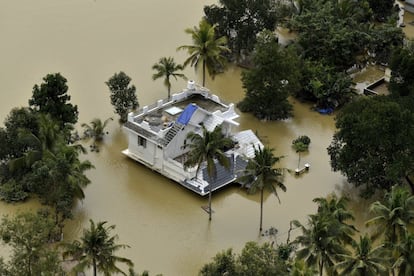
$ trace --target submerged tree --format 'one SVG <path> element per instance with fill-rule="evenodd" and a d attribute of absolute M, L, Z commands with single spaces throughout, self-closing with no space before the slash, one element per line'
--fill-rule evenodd
<path fill-rule="evenodd" d="M 168 99 L 170 99 L 170 95 L 171 87 L 170 77 L 174 77 L 177 81 L 177 77 L 185 79 L 186 78 L 184 74 L 180 73 L 177 71 L 181 71 L 185 68 L 182 65 L 176 64 L 173 58 L 171 57 L 165 58 L 167 57 L 163 57 L 161 58 L 160 58 L 159 62 L 153 65 L 151 68 L 157 72 L 152 75 L 153 80 L 155 80 L 159 78 L 164 78 L 164 84 L 167 88 L 168 94 Z"/>
<path fill-rule="evenodd" d="M 289 93 L 295 93 L 299 88 L 299 80 L 300 76 L 299 63 L 299 58 L 296 53 L 292 48 L 283 48 L 278 44 L 277 39 L 273 33 L 269 31 L 260 32 L 253 57 L 253 68 L 243 72 L 242 77 L 243 86 L 245 90 L 245 97 L 237 106 L 244 112 L 250 112 L 259 119 L 270 120 L 276 120 L 289 118 L 292 114 L 292 106 L 288 100 Z"/>
<path fill-rule="evenodd" d="M 289 14 L 290 10 L 289 6 L 283 1 L 264 0 L 258 1 L 240 0 L 236 2 L 232 0 L 220 0 L 218 4 L 209 5 L 204 7 L 204 11 L 207 21 L 211 24 L 217 24 L 217 32 L 221 35 L 226 36 L 229 40 L 229 46 L 235 59 L 242 62 L 252 54 L 256 42 L 258 33 L 265 29 L 272 30 L 276 29 L 276 24 Z"/>
<path fill-rule="evenodd" d="M 283 171 L 279 168 L 275 168 L 276 163 L 280 161 L 281 157 L 274 156 L 273 149 L 266 147 L 263 148 L 259 147 L 254 149 L 255 153 L 255 157 L 251 159 L 250 158 L 242 176 L 238 179 L 243 185 L 248 187 L 250 193 L 255 193 L 258 189 L 260 192 L 260 223 L 259 230 L 262 231 L 263 211 L 263 202 L 264 190 L 267 190 L 276 195 L 280 204 L 280 200 L 277 191 L 278 188 L 285 192 L 287 187 L 282 183 L 283 177 Z"/>
<path fill-rule="evenodd" d="M 135 93 L 136 89 L 134 85 L 130 85 L 131 78 L 122 71 L 114 74 L 107 82 L 105 82 L 109 89 L 111 94 L 110 96 L 111 102 L 115 109 L 115 113 L 117 113 L 120 117 L 120 122 L 126 122 L 127 118 L 128 112 L 135 109 L 139 106 L 137 98 Z"/>
<path fill-rule="evenodd" d="M 341 171 L 355 187 L 361 186 L 365 188 L 362 192 L 362 196 L 369 197 L 377 190 L 390 190 L 394 184 L 403 185 L 406 178 L 414 192 L 414 186 L 407 177 L 414 169 L 414 147 L 412 142 L 414 138 L 414 114 L 388 98 L 382 97 L 360 99 L 345 107 L 337 117 L 336 124 L 337 130 L 328 149 L 331 160 L 331 166 L 336 171 Z"/>
<path fill-rule="evenodd" d="M 84 129 L 84 137 L 87 138 L 92 138 L 94 142 L 93 144 L 96 148 L 96 142 L 102 141 L 105 134 L 109 133 L 105 131 L 105 129 L 108 123 L 114 119 L 110 118 L 109 118 L 102 122 L 99 118 L 95 118 L 88 124 L 84 123 L 81 125 Z"/>
<path fill-rule="evenodd" d="M 233 143 L 232 139 L 225 136 L 222 132 L 222 126 L 220 125 L 216 126 L 213 131 L 208 131 L 204 125 L 202 125 L 202 134 L 194 132 L 189 132 L 186 139 L 190 141 L 189 147 L 190 149 L 187 160 L 184 164 L 185 168 L 197 166 L 196 176 L 197 175 L 203 163 L 206 163 L 206 167 L 209 180 L 209 187 L 208 185 L 209 197 L 208 206 L 209 220 L 211 220 L 212 213 L 211 204 L 212 185 L 217 175 L 215 159 L 220 165 L 227 169 L 231 168 L 229 158 L 224 154 L 224 149 L 229 148 Z"/>
<path fill-rule="evenodd" d="M 178 47 L 178 50 L 187 50 L 188 54 L 190 55 L 184 63 L 184 66 L 190 65 L 197 69 L 201 62 L 203 80 L 201 85 L 205 86 L 205 75 L 206 69 L 211 77 L 213 77 L 224 69 L 226 61 L 224 54 L 230 52 L 226 45 L 227 45 L 227 38 L 223 36 L 218 38 L 216 36 L 215 25 L 211 25 L 204 19 L 199 22 L 199 27 L 189 28 L 184 31 L 192 36 L 193 45 L 185 45 Z"/>
<path fill-rule="evenodd" d="M 78 112 L 77 107 L 69 103 L 71 97 L 67 93 L 68 90 L 67 81 L 59 72 L 55 74 L 49 74 L 44 77 L 43 82 L 40 86 L 36 84 L 33 88 L 33 94 L 31 99 L 29 99 L 29 105 L 39 112 L 48 114 L 59 123 L 62 129 L 66 123 L 75 124 L 78 119 Z"/>
<path fill-rule="evenodd" d="M 292 141 L 292 145 L 298 155 L 299 155 L 298 164 L 297 168 L 300 168 L 300 165 L 301 153 L 307 151 L 309 147 L 311 141 L 309 137 L 305 135 L 301 136 L 300 136 Z"/>
<path fill-rule="evenodd" d="M 120 273 L 124 275 L 128 275 L 117 267 L 117 263 L 124 263 L 132 268 L 133 264 L 129 259 L 113 255 L 119 250 L 128 247 L 127 245 L 119 244 L 115 243 L 118 238 L 117 234 L 111 237 L 110 233 L 115 227 L 116 225 L 106 226 L 106 222 L 99 222 L 96 224 L 90 219 L 90 229 L 85 229 L 80 240 L 75 240 L 70 244 L 66 244 L 65 247 L 64 258 L 71 257 L 79 263 L 73 268 L 75 272 L 82 272 L 87 268 L 92 267 L 94 276 L 96 276 L 98 271 L 102 272 L 106 275 L 110 275 L 113 273 Z"/>

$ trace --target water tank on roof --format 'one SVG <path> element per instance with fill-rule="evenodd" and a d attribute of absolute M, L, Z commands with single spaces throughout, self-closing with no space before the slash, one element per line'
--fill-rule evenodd
<path fill-rule="evenodd" d="M 195 81 L 193 80 L 189 80 L 187 84 L 187 89 L 190 90 L 195 90 Z"/>

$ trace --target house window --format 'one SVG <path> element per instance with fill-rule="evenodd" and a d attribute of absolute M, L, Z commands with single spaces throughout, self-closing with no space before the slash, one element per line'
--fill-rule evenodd
<path fill-rule="evenodd" d="M 138 145 L 143 147 L 146 148 L 146 141 L 147 143 L 146 139 L 140 136 L 138 136 Z"/>

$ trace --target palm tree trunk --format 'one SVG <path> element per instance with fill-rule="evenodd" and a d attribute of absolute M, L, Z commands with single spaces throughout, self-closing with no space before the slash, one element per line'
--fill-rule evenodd
<path fill-rule="evenodd" d="M 262 227 L 263 213 L 263 195 L 264 193 L 262 188 L 261 190 L 261 198 L 260 213 L 260 226 L 259 230 L 260 232 L 262 231 Z"/>
<path fill-rule="evenodd" d="M 203 80 L 203 87 L 205 87 L 205 71 L 206 63 L 204 59 L 203 61 L 203 65 L 201 66 L 203 66 L 202 70 Z"/>
<path fill-rule="evenodd" d="M 323 267 L 324 265 L 322 259 L 319 263 L 319 275 L 322 276 L 323 276 Z"/>
<path fill-rule="evenodd" d="M 209 204 L 208 208 L 209 212 L 209 219 L 211 222 L 212 216 L 211 202 L 212 190 L 210 186 L 209 191 L 209 200 L 208 204 Z"/>
<path fill-rule="evenodd" d="M 414 184 L 411 180 L 407 174 L 405 177 L 405 178 L 411 189 L 411 193 L 414 194 Z"/>
<path fill-rule="evenodd" d="M 97 267 L 96 260 L 97 259 L 93 258 L 93 275 L 96 276 L 97 274 Z"/>
<path fill-rule="evenodd" d="M 298 154 L 299 156 L 298 160 L 298 164 L 297 168 L 299 169 L 300 167 L 301 155 L 299 151 Z"/>

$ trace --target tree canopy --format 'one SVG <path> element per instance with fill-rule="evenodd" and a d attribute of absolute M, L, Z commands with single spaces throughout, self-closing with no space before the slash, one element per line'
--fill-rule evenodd
<path fill-rule="evenodd" d="M 121 70 L 119 73 L 115 73 L 106 83 L 110 91 L 110 95 L 111 103 L 114 107 L 116 112 L 120 117 L 120 122 L 126 122 L 128 113 L 129 112 L 135 109 L 139 106 L 138 100 L 136 96 L 136 88 L 134 85 L 130 85 L 131 78 L 123 72 Z"/>
<path fill-rule="evenodd" d="M 340 171 L 357 187 L 363 187 L 363 196 L 370 197 L 376 190 L 381 189 L 389 190 L 395 184 L 402 184 L 404 178 L 412 172 L 414 165 L 414 146 L 412 142 L 414 138 L 414 114 L 409 110 L 405 109 L 398 104 L 385 97 L 376 97 L 374 98 L 361 98 L 348 105 L 338 114 L 336 122 L 337 131 L 334 135 L 332 143 L 328 148 L 332 168 L 336 171 Z"/>
<path fill-rule="evenodd" d="M 292 114 L 292 107 L 288 100 L 289 93 L 294 93 L 299 90 L 300 71 L 299 69 L 300 63 L 299 58 L 293 48 L 283 48 L 278 44 L 277 39 L 272 32 L 268 31 L 260 32 L 253 57 L 253 68 L 242 73 L 243 88 L 245 89 L 245 97 L 238 105 L 242 112 L 252 112 L 258 119 L 272 120 L 276 120 L 289 118 Z"/>
<path fill-rule="evenodd" d="M 229 40 L 229 47 L 234 58 L 241 62 L 253 52 L 254 46 L 256 44 L 257 34 L 265 29 L 274 30 L 278 21 L 280 21 L 289 11 L 289 6 L 282 1 L 264 0 L 265 1 L 239 0 L 220 0 L 218 5 L 215 4 L 204 7 L 204 12 L 207 20 L 211 25 L 217 24 L 217 31 L 220 36 L 226 36 Z"/>
<path fill-rule="evenodd" d="M 29 276 L 42 275 L 57 275 L 63 272 L 60 263 L 58 252 L 50 244 L 54 237 L 58 232 L 52 220 L 46 214 L 18 213 L 15 217 L 11 218 L 4 216 L 0 228 L 0 233 L 3 243 L 11 246 L 12 250 L 9 262 L 6 265 L 5 271 L 2 271 L 2 275 L 25 275 Z"/>
<path fill-rule="evenodd" d="M 43 83 L 39 85 L 36 84 L 33 88 L 33 94 L 31 99 L 29 99 L 29 105 L 39 112 L 48 114 L 61 125 L 62 129 L 66 123 L 75 124 L 78 119 L 78 110 L 76 105 L 74 106 L 69 102 L 71 97 L 68 94 L 67 79 L 63 77 L 60 73 L 46 75 L 43 79 Z"/>

